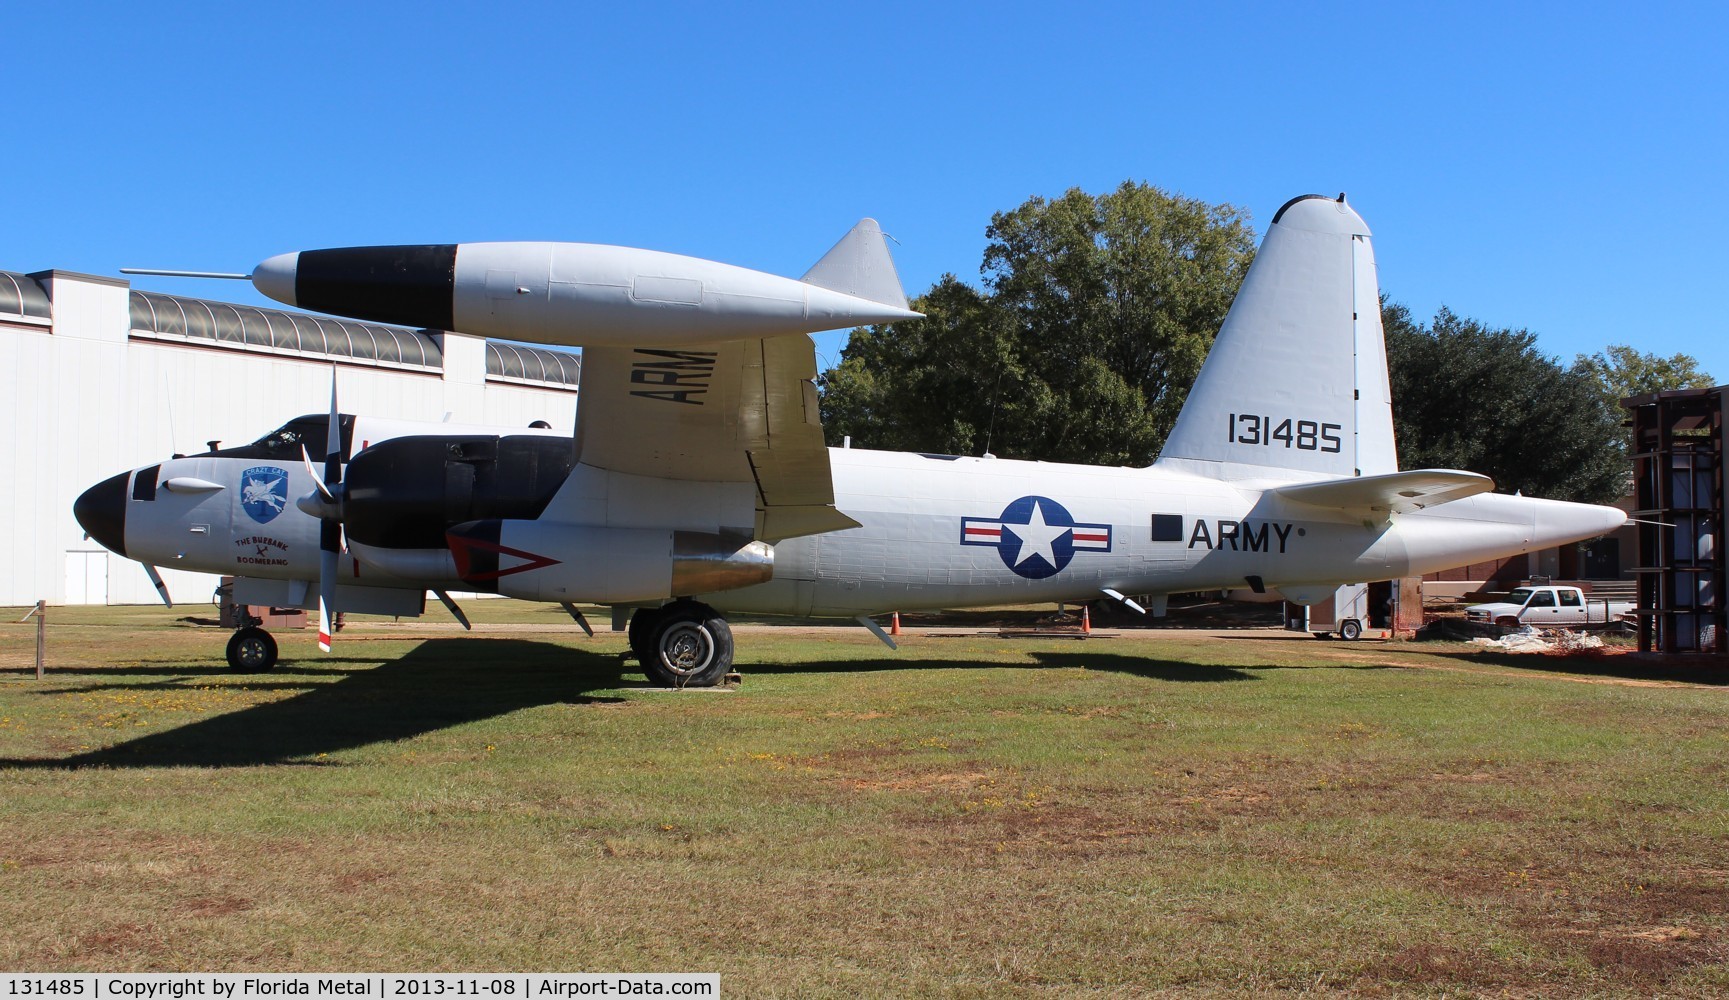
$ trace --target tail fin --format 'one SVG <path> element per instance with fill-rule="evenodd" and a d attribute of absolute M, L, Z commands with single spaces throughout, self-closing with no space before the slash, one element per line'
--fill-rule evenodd
<path fill-rule="evenodd" d="M 905 309 L 908 303 L 879 224 L 874 219 L 864 218 L 857 224 L 800 279 L 804 282 L 830 290 Z"/>
<path fill-rule="evenodd" d="M 1232 480 L 1304 480 L 1380 475 L 1398 471 L 1375 265 L 1368 227 L 1341 196 L 1304 195 L 1287 203 L 1277 212 L 1159 459 L 1159 463 L 1207 463 L 1206 474 Z"/>

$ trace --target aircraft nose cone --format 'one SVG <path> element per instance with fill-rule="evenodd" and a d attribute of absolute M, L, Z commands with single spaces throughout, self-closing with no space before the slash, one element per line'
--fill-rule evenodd
<path fill-rule="evenodd" d="M 256 266 L 251 277 L 252 282 L 257 290 L 268 297 L 292 306 L 298 304 L 296 300 L 296 281 L 299 253 L 295 252 L 272 257 Z"/>
<path fill-rule="evenodd" d="M 88 489 L 76 499 L 73 509 L 75 518 L 89 536 L 106 548 L 122 556 L 126 555 L 124 526 L 126 510 L 128 481 L 132 473 L 126 472 L 108 478 Z"/>

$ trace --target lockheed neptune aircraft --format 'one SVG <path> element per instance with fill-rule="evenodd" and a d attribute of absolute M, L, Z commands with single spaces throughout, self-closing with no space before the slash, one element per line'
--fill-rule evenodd
<path fill-rule="evenodd" d="M 1490 479 L 1467 471 L 1398 469 L 1370 230 L 1342 196 L 1294 198 L 1278 211 L 1161 455 L 1150 468 L 1114 468 L 823 447 L 811 331 L 912 317 L 878 226 L 865 219 L 799 281 L 675 255 L 582 244 L 512 243 L 315 250 L 269 259 L 249 276 L 263 292 L 290 304 L 362 319 L 585 348 L 574 438 L 499 432 L 397 436 L 354 449 L 355 419 L 328 417 L 322 475 L 298 451 L 190 456 L 113 477 L 80 498 L 76 514 L 97 541 L 139 561 L 245 576 L 237 600 L 361 611 L 419 613 L 426 591 L 488 591 L 531 601 L 610 604 L 650 678 L 671 685 L 714 685 L 733 663 L 727 611 L 859 618 L 891 611 L 1145 596 L 1157 615 L 1169 593 L 1246 586 L 1310 604 L 1344 583 L 1403 577 L 1596 537 L 1625 522 L 1616 508 L 1493 494 Z M 268 667 L 273 646 L 241 658 L 240 666 Z"/>

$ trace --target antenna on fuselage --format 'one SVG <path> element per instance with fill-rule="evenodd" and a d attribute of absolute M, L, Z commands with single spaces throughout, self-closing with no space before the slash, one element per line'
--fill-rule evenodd
<path fill-rule="evenodd" d="M 178 454 L 177 443 L 178 445 L 177 432 L 174 417 L 173 395 L 168 372 L 165 368 L 162 372 L 162 379 L 164 383 L 163 399 L 170 432 L 169 450 L 171 454 Z"/>

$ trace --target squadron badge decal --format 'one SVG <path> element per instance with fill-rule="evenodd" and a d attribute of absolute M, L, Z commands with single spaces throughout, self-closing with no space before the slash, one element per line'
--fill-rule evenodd
<path fill-rule="evenodd" d="M 255 521 L 261 524 L 270 522 L 283 511 L 287 500 L 287 471 L 279 467 L 262 466 L 247 469 L 242 473 L 240 502 L 245 513 Z"/>
<path fill-rule="evenodd" d="M 1016 574 L 1029 579 L 1042 579 L 1055 575 L 1068 565 L 1077 551 L 1111 552 L 1111 525 L 1078 523 L 1062 505 L 1047 497 L 1025 496 L 1008 503 L 999 518 L 963 518 L 962 544 L 996 547 L 1005 566 Z"/>

